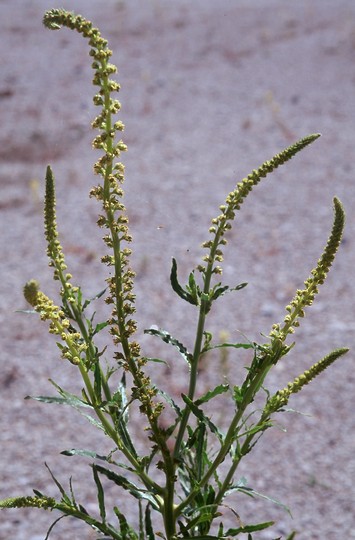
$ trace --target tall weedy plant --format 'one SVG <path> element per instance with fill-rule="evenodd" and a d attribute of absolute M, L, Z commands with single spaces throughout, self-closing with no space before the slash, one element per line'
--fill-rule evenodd
<path fill-rule="evenodd" d="M 53 31 L 65 26 L 78 32 L 88 39 L 94 74 L 93 83 L 98 90 L 93 99 L 99 111 L 91 126 L 98 131 L 92 146 L 102 153 L 93 168 L 100 180 L 90 193 L 101 205 L 97 225 L 104 230 L 103 240 L 108 251 L 101 259 L 108 268 L 107 288 L 96 296 L 112 307 L 112 314 L 106 321 L 97 323 L 87 312 L 92 300 L 84 300 L 80 286 L 73 285 L 58 236 L 55 208 L 55 182 L 51 167 L 47 168 L 44 216 L 48 255 L 55 279 L 59 282 L 62 305 L 57 307 L 33 279 L 24 286 L 25 297 L 42 320 L 49 322 L 49 332 L 57 336 L 61 357 L 72 364 L 73 373 L 82 378 L 83 386 L 81 395 L 75 395 L 53 383 L 59 395 L 55 397 L 36 397 L 39 401 L 66 404 L 80 411 L 112 441 L 112 450 L 107 456 L 98 451 L 73 449 L 61 452 L 66 455 L 83 455 L 95 459 L 91 466 L 97 494 L 97 513 L 91 514 L 75 497 L 71 480 L 68 492 L 50 472 L 59 490 L 58 500 L 34 489 L 34 495 L 10 498 L 0 502 L 1 508 L 32 507 L 55 510 L 83 521 L 96 531 L 99 538 L 125 540 L 196 538 L 200 540 L 230 538 L 245 535 L 251 540 L 256 532 L 270 527 L 274 522 L 244 523 L 234 510 L 236 527 L 226 529 L 221 512 L 230 493 L 257 494 L 241 480 L 235 480 L 239 465 L 265 431 L 273 425 L 273 414 L 285 409 L 291 395 L 296 393 L 349 350 L 345 348 L 334 350 L 273 395 L 264 386 L 269 371 L 288 354 L 295 342 L 288 342 L 325 280 L 341 241 L 344 224 L 344 211 L 340 201 L 334 197 L 334 223 L 325 248 L 314 269 L 286 308 L 286 315 L 281 323 L 274 324 L 262 343 L 213 343 L 212 334 L 206 330 L 206 320 L 216 301 L 229 291 L 237 292 L 248 284 L 242 283 L 231 288 L 220 281 L 227 232 L 232 228 L 236 214 L 251 191 L 261 180 L 318 138 L 318 133 L 306 136 L 264 163 L 235 186 L 212 221 L 202 261 L 190 274 L 186 286 L 179 283 L 176 262 L 173 258 L 170 280 L 173 290 L 183 300 L 195 306 L 197 317 L 195 340 L 191 350 L 165 330 L 152 328 L 144 331 L 175 348 L 189 365 L 189 380 L 179 403 L 157 387 L 146 373 L 146 365 L 151 359 L 144 356 L 136 336 L 134 281 L 135 275 L 129 264 L 131 238 L 123 196 L 124 165 L 118 159 L 127 146 L 116 137 L 125 126 L 115 119 L 121 104 L 111 96 L 119 90 L 119 85 L 111 77 L 117 68 L 109 61 L 112 53 L 97 28 L 81 16 L 58 8 L 45 13 L 44 25 Z M 243 380 L 216 385 L 200 396 L 196 391 L 199 364 L 208 351 L 229 346 L 236 356 L 239 348 L 250 349 L 250 361 Z M 145 419 L 146 454 L 139 454 L 128 427 L 129 411 L 136 403 Z M 222 393 L 232 401 L 232 412 L 226 432 L 216 425 L 207 413 L 212 401 L 216 408 Z M 137 501 L 139 518 L 133 526 L 118 506 L 124 491 Z M 103 331 L 111 333 L 115 351 L 110 366 L 96 344 L 98 333 Z M 102 479 L 113 483 L 117 489 L 117 506 L 108 509 Z M 174 418 L 168 426 L 164 407 L 171 409 L 168 418 Z"/>

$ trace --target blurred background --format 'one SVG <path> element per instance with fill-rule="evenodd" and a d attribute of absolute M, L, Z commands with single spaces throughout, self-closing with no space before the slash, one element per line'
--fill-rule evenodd
<path fill-rule="evenodd" d="M 49 377 L 70 391 L 81 391 L 74 377 L 74 367 L 60 360 L 52 337 L 36 317 L 15 311 L 28 308 L 21 293 L 24 282 L 36 277 L 44 291 L 59 299 L 46 259 L 42 217 L 45 166 L 50 162 L 57 179 L 57 210 L 60 235 L 74 283 L 81 283 L 85 296 L 92 297 L 104 287 L 105 271 L 99 260 L 105 249 L 96 224 L 97 202 L 88 198 L 89 189 L 97 182 L 91 171 L 96 156 L 91 147 L 90 123 L 97 112 L 92 103 L 93 88 L 88 46 L 81 37 L 69 31 L 49 32 L 40 23 L 46 8 L 61 7 L 79 12 L 98 26 L 114 52 L 112 60 L 119 68 L 121 119 L 126 125 L 124 140 L 130 151 L 121 157 L 126 167 L 125 198 L 134 239 L 132 264 L 137 273 L 136 289 L 139 332 L 153 324 L 169 331 L 191 348 L 196 317 L 193 307 L 176 298 L 169 285 L 171 257 L 177 258 L 182 283 L 204 254 L 199 245 L 208 238 L 208 225 L 237 181 L 305 134 L 320 132 L 323 136 L 259 185 L 243 206 L 229 239 L 224 266 L 224 282 L 232 286 L 248 280 L 249 286 L 218 301 L 207 326 L 217 341 L 223 333 L 231 341 L 241 341 L 241 334 L 258 342 L 284 315 L 284 308 L 316 263 L 328 237 L 333 218 L 332 199 L 335 194 L 343 201 L 348 217 L 344 239 L 330 275 L 296 335 L 297 347 L 270 375 L 268 386 L 274 392 L 334 348 L 347 346 L 353 349 L 290 402 L 290 406 L 309 415 L 283 415 L 279 422 L 288 432 L 276 429 L 266 433 L 240 471 L 251 487 L 290 506 L 292 517 L 271 502 L 252 500 L 241 495 L 232 503 L 243 521 L 276 520 L 273 532 L 260 533 L 261 540 L 284 536 L 295 528 L 300 540 L 355 538 L 355 423 L 354 362 L 355 172 L 354 168 L 355 114 L 355 3 L 351 0 L 267 0 L 194 0 L 67 1 L 56 5 L 46 0 L 1 0 L 0 5 L 0 222 L 1 232 L 0 329 L 1 349 L 0 390 L 0 498 L 31 493 L 32 487 L 53 496 L 57 493 L 44 464 L 45 460 L 64 485 L 71 474 L 78 498 L 89 510 L 96 502 L 88 460 L 58 455 L 60 451 L 75 447 L 104 452 L 99 436 L 73 411 L 24 399 L 25 395 L 53 395 Z M 41 540 L 57 515 L 36 510 L 1 511 L 0 539 Z M 154 338 L 142 337 L 146 355 L 164 354 L 170 366 L 154 369 L 153 378 L 178 396 L 186 390 L 186 367 Z M 53 531 L 51 539 L 92 540 L 98 536 L 85 525 L 63 519 Z M 224 379 L 218 355 L 207 359 L 201 374 L 201 390 Z M 227 359 L 229 380 L 236 385 L 246 359 L 230 354 Z M 137 416 L 134 428 L 138 447 L 142 442 L 142 419 Z"/>

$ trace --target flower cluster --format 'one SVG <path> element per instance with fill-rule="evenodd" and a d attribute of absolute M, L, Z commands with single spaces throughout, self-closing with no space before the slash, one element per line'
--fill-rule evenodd
<path fill-rule="evenodd" d="M 103 240 L 110 251 L 101 258 L 102 263 L 113 268 L 112 275 L 107 279 L 109 294 L 105 300 L 107 304 L 112 305 L 112 314 L 108 321 L 109 331 L 112 336 L 114 344 L 121 347 L 114 355 L 117 362 L 132 373 L 134 382 L 133 393 L 141 403 L 141 410 L 147 414 L 151 424 L 155 424 L 162 409 L 162 404 L 153 402 L 157 392 L 150 380 L 142 371 L 144 362 L 140 355 L 140 344 L 131 338 L 136 331 L 136 322 L 132 317 L 135 311 L 134 303 L 133 282 L 135 275 L 129 264 L 131 249 L 127 246 L 132 240 L 129 230 L 126 209 L 122 201 L 123 196 L 124 166 L 118 159 L 121 153 L 128 149 L 122 140 L 116 141 L 116 133 L 124 131 L 124 124 L 114 118 L 121 108 L 120 101 L 112 98 L 111 93 L 119 91 L 120 87 L 116 81 L 111 79 L 111 75 L 117 72 L 116 66 L 109 62 L 112 52 L 107 46 L 107 40 L 103 39 L 98 29 L 80 15 L 68 12 L 62 9 L 53 9 L 46 13 L 43 20 L 45 26 L 55 30 L 63 26 L 76 30 L 89 40 L 90 52 L 94 72 L 93 83 L 97 90 L 93 100 L 95 106 L 99 107 L 100 111 L 91 124 L 93 129 L 97 129 L 99 133 L 92 141 L 93 148 L 103 153 L 93 166 L 94 173 L 102 178 L 102 182 L 92 188 L 89 195 L 98 200 L 102 208 L 97 223 L 100 228 L 105 229 Z M 47 229 L 61 272 L 65 265 L 57 238 L 56 229 Z M 69 282 L 70 276 L 63 287 L 68 290 L 69 308 L 71 295 L 76 290 Z M 53 205 L 52 212 L 55 218 Z"/>
<path fill-rule="evenodd" d="M 221 214 L 212 220 L 212 225 L 208 231 L 215 237 L 203 243 L 202 247 L 208 249 L 210 253 L 202 258 L 207 265 L 198 265 L 198 270 L 203 273 L 206 273 L 207 269 L 217 274 L 223 273 L 221 267 L 215 264 L 223 261 L 223 257 L 222 246 L 226 245 L 227 241 L 224 237 L 225 233 L 232 228 L 232 223 L 235 217 L 235 212 L 240 209 L 241 205 L 247 196 L 258 183 L 271 172 L 288 161 L 305 147 L 317 139 L 321 135 L 317 134 L 312 134 L 301 139 L 275 156 L 269 161 L 264 162 L 258 169 L 252 171 L 248 176 L 238 183 L 234 191 L 230 192 L 226 199 L 226 204 L 220 206 Z"/>
<path fill-rule="evenodd" d="M 43 20 L 45 26 L 51 29 L 57 29 L 63 26 L 76 30 L 89 40 L 90 54 L 93 60 L 92 65 L 94 72 L 93 83 L 98 89 L 93 99 L 94 104 L 101 109 L 99 113 L 92 122 L 92 127 L 99 130 L 99 134 L 92 141 L 93 148 L 104 152 L 94 165 L 94 172 L 103 178 L 103 185 L 100 184 L 91 189 L 90 195 L 98 200 L 102 206 L 103 211 L 97 222 L 100 227 L 106 229 L 103 239 L 112 254 L 108 254 L 102 257 L 102 262 L 114 268 L 113 276 L 107 279 L 110 292 L 106 302 L 113 305 L 112 317 L 109 321 L 115 344 L 121 344 L 124 350 L 124 356 L 139 357 L 139 347 L 137 343 L 129 341 L 130 336 L 136 331 L 136 322 L 129 317 L 135 312 L 134 304 L 135 296 L 133 292 L 133 279 L 135 275 L 129 264 L 128 259 L 131 252 L 127 247 L 123 247 L 123 243 L 130 243 L 132 239 L 128 227 L 128 219 L 122 199 L 123 195 L 122 184 L 124 180 L 124 165 L 117 160 L 121 153 L 128 149 L 122 140 L 116 141 L 116 132 L 123 132 L 124 126 L 121 121 L 115 121 L 114 117 L 119 111 L 121 106 L 119 101 L 111 97 L 112 92 L 119 92 L 120 86 L 116 81 L 110 78 L 112 74 L 117 72 L 116 66 L 109 62 L 112 52 L 107 46 L 107 40 L 101 37 L 99 30 L 81 16 L 61 9 L 53 9 L 46 13 Z"/>
<path fill-rule="evenodd" d="M 40 315 L 41 320 L 46 321 L 50 321 L 49 332 L 60 337 L 65 344 L 57 343 L 61 351 L 62 358 L 69 360 L 72 364 L 77 365 L 83 360 L 83 356 L 87 350 L 87 346 L 83 341 L 81 334 L 75 331 L 72 327 L 69 320 L 65 316 L 64 312 L 49 299 L 44 293 L 39 290 L 39 283 L 35 280 L 31 280 L 24 285 L 24 294 L 25 298 L 34 308 Z"/>
<path fill-rule="evenodd" d="M 72 275 L 69 273 L 65 273 L 67 266 L 65 262 L 64 254 L 60 243 L 58 237 L 55 207 L 56 206 L 55 183 L 54 175 L 50 166 L 48 166 L 46 172 L 45 200 L 44 209 L 45 236 L 47 243 L 47 254 L 50 260 L 49 266 L 54 268 L 54 279 L 60 281 L 62 285 L 61 294 L 65 305 L 73 303 L 76 295 L 78 291 L 78 287 L 73 286 L 70 282 Z"/>
<path fill-rule="evenodd" d="M 15 497 L 2 500 L 0 504 L 0 508 L 17 508 L 32 507 L 46 509 L 51 509 L 55 507 L 57 503 L 56 504 L 56 499 L 44 496 L 40 497 L 36 496 L 35 497 L 31 496 L 26 496 L 22 497 Z"/>
<path fill-rule="evenodd" d="M 334 207 L 334 221 L 331 233 L 321 257 L 318 261 L 316 268 L 311 271 L 311 276 L 303 282 L 306 288 L 297 290 L 293 299 L 289 305 L 285 308 L 288 313 L 284 319 L 283 327 L 279 324 L 274 324 L 269 336 L 274 340 L 283 342 L 286 338 L 288 334 L 294 333 L 294 329 L 299 326 L 299 319 L 305 316 L 305 307 L 311 306 L 318 291 L 319 285 L 323 284 L 333 262 L 337 251 L 341 242 L 345 221 L 345 213 L 341 202 L 336 197 L 333 199 Z"/>
<path fill-rule="evenodd" d="M 346 348 L 341 348 L 333 351 L 296 378 L 283 389 L 276 392 L 267 402 L 263 412 L 263 417 L 268 417 L 273 413 L 281 409 L 286 406 L 291 395 L 300 391 L 304 386 L 308 384 L 317 376 L 333 363 L 341 356 L 347 353 L 350 349 Z"/>

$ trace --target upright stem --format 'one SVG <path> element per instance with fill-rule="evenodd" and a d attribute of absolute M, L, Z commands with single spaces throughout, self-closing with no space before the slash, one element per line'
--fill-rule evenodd
<path fill-rule="evenodd" d="M 202 342 L 206 316 L 203 308 L 201 304 L 198 322 L 194 350 L 191 363 L 190 376 L 188 395 L 189 399 L 193 400 L 195 392 L 197 379 L 198 367 L 199 359 L 201 354 Z M 182 414 L 180 425 L 176 440 L 174 451 L 174 458 L 178 459 L 179 457 L 181 446 L 190 413 L 190 409 L 186 406 Z"/>
<path fill-rule="evenodd" d="M 207 308 L 206 300 L 201 297 L 201 301 L 194 348 L 191 365 L 190 377 L 188 395 L 189 399 L 192 401 L 194 397 L 196 386 L 199 360 L 201 355 Z M 204 277 L 204 282 L 203 293 L 205 296 L 209 294 L 215 256 L 222 232 L 222 227 L 219 227 L 216 233 L 215 238 L 211 247 L 210 254 Z M 175 444 L 174 453 L 174 459 L 178 460 L 186 428 L 190 414 L 190 409 L 186 406 L 183 412 Z"/>
<path fill-rule="evenodd" d="M 263 369 L 259 372 L 251 382 L 249 387 L 246 392 L 243 401 L 239 406 L 238 409 L 233 418 L 222 445 L 216 457 L 207 471 L 198 484 L 198 488 L 190 493 L 186 499 L 181 502 L 175 510 L 175 515 L 178 516 L 181 512 L 196 496 L 203 486 L 205 486 L 216 471 L 220 464 L 223 462 L 231 447 L 235 438 L 235 434 L 240 421 L 242 418 L 248 406 L 252 401 L 256 392 L 263 380 L 269 368 L 269 364 L 266 364 Z"/>

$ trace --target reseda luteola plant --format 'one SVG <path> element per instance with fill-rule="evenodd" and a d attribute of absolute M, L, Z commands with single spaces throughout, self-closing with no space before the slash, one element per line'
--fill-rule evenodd
<path fill-rule="evenodd" d="M 82 412 L 112 440 L 112 452 L 106 456 L 89 450 L 73 449 L 61 452 L 66 455 L 82 455 L 95 459 L 91 466 L 97 493 L 98 511 L 93 516 L 76 500 L 71 481 L 67 492 L 50 471 L 60 493 L 58 500 L 36 490 L 32 496 L 16 497 L 1 501 L 0 507 L 32 507 L 57 510 L 64 516 L 72 516 L 86 523 L 107 539 L 154 539 L 159 537 L 171 540 L 180 538 L 213 539 L 231 538 L 246 534 L 252 540 L 254 533 L 270 527 L 274 522 L 243 523 L 234 510 L 237 527 L 225 529 L 221 512 L 228 495 L 233 492 L 257 494 L 235 478 L 239 463 L 266 430 L 273 425 L 272 415 L 283 410 L 292 396 L 349 350 L 345 348 L 334 350 L 272 396 L 264 387 L 267 374 L 295 345 L 286 340 L 292 335 L 323 284 L 341 241 L 344 224 L 344 211 L 339 200 L 334 197 L 334 222 L 326 247 L 311 274 L 286 308 L 286 315 L 282 323 L 274 324 L 264 343 L 213 343 L 211 333 L 206 330 L 206 319 L 216 300 L 228 292 L 243 289 L 246 282 L 230 288 L 217 280 L 222 273 L 223 251 L 227 243 L 226 234 L 232 227 L 237 212 L 253 188 L 265 177 L 319 137 L 317 133 L 303 138 L 263 164 L 241 181 L 227 197 L 209 228 L 210 238 L 202 245 L 206 252 L 201 264 L 190 273 L 187 285 L 183 286 L 178 282 L 177 263 L 173 260 L 170 279 L 173 290 L 184 300 L 195 306 L 198 314 L 195 341 L 191 351 L 165 330 L 149 329 L 146 333 L 156 336 L 177 349 L 189 366 L 189 382 L 180 404 L 158 388 L 145 372 L 145 366 L 150 359 L 143 356 L 137 340 L 133 288 L 135 274 L 129 265 L 131 237 L 123 197 L 124 166 L 118 159 L 127 146 L 116 135 L 124 130 L 122 122 L 115 120 L 121 104 L 111 96 L 120 89 L 118 83 L 110 78 L 117 68 L 108 61 L 112 54 L 97 28 L 81 16 L 57 8 L 45 13 L 44 25 L 53 31 L 64 26 L 76 30 L 89 40 L 94 75 L 93 84 L 98 88 L 93 103 L 101 109 L 91 126 L 99 132 L 93 141 L 93 147 L 103 153 L 93 167 L 101 182 L 89 194 L 100 202 L 101 210 L 97 223 L 104 231 L 104 239 L 108 252 L 101 260 L 110 269 L 106 288 L 93 299 L 84 301 L 80 287 L 73 285 L 58 237 L 55 208 L 55 183 L 51 168 L 47 167 L 45 201 L 45 232 L 48 255 L 55 279 L 60 282 L 62 305 L 57 307 L 33 279 L 24 286 L 25 297 L 42 319 L 49 322 L 49 331 L 57 336 L 62 358 L 67 359 L 80 374 L 84 385 L 81 397 L 72 394 L 53 383 L 59 395 L 55 397 L 36 397 L 39 401 L 67 404 Z M 244 380 L 236 384 L 220 384 L 203 395 L 195 396 L 199 362 L 205 353 L 220 347 L 251 349 L 251 361 Z M 147 455 L 139 455 L 128 429 L 128 411 L 136 403 L 146 419 Z M 206 405 L 222 394 L 230 394 L 234 411 L 225 433 L 207 416 Z M 105 369 L 106 359 L 95 343 L 96 335 L 105 329 L 112 335 L 115 351 L 112 365 Z M 119 508 L 121 490 L 129 493 L 138 503 L 138 524 L 131 525 Z M 112 314 L 105 322 L 97 323 L 86 315 L 90 303 L 101 298 L 112 307 Z M 118 487 L 117 505 L 108 510 L 102 478 L 114 483 Z M 166 405 L 171 407 L 175 419 L 168 428 L 161 420 Z M 260 392 L 265 397 L 261 410 L 252 404 Z M 116 371 L 121 371 L 120 382 L 113 382 Z M 123 462 L 114 460 L 115 453 L 121 454 Z M 133 383 L 130 389 L 125 386 L 128 376 Z M 154 519 L 158 513 L 162 520 Z"/>

